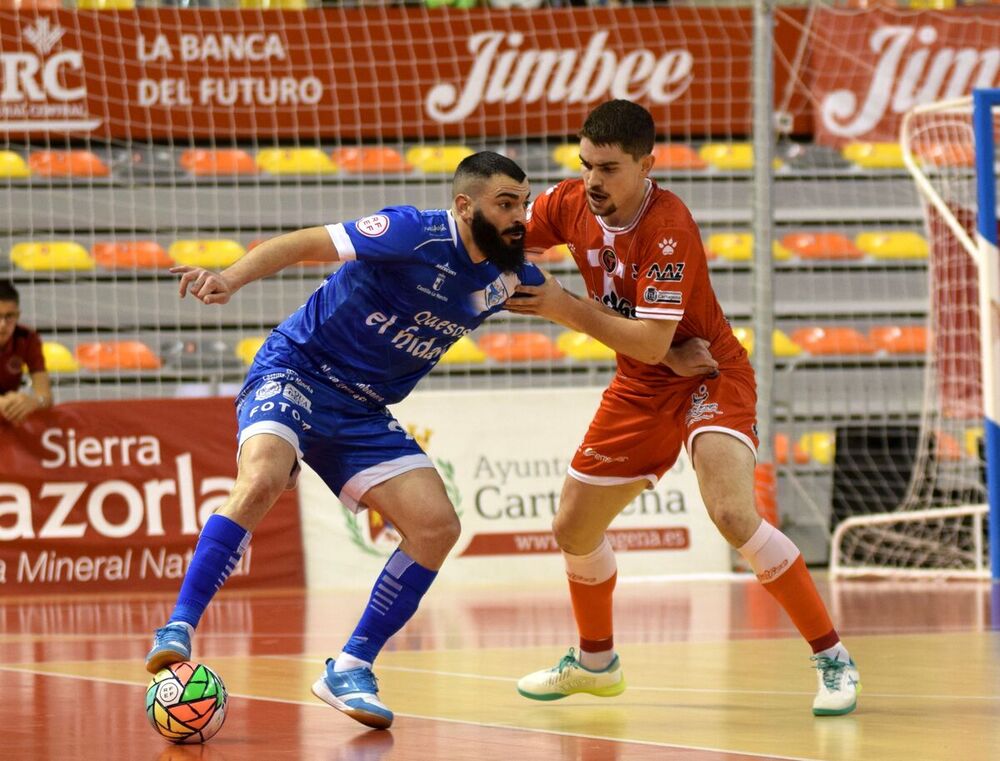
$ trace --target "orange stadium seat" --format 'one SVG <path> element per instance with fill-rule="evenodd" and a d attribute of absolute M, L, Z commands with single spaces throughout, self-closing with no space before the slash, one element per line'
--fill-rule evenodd
<path fill-rule="evenodd" d="M 916 326 L 884 326 L 872 328 L 869 332 L 868 337 L 877 348 L 892 354 L 921 354 L 926 353 L 929 343 L 929 332 L 925 326 L 920 325 Z"/>
<path fill-rule="evenodd" d="M 24 12 L 28 11 L 55 10 L 59 9 L 63 6 L 61 0 L 0 0 L 0 10 L 18 10 Z"/>
<path fill-rule="evenodd" d="M 973 167 L 975 163 L 975 148 L 971 142 L 958 141 L 950 142 L 936 142 L 918 141 L 913 147 L 913 151 L 921 163 L 936 166 Z"/>
<path fill-rule="evenodd" d="M 31 171 L 27 164 L 21 156 L 13 151 L 7 150 L 0 150 L 0 177 L 7 178 L 19 178 L 30 177 Z"/>
<path fill-rule="evenodd" d="M 877 259 L 926 259 L 929 255 L 929 246 L 927 240 L 918 233 L 910 231 L 893 231 L 891 232 L 868 232 L 859 234 L 855 238 L 855 245 L 867 254 Z"/>
<path fill-rule="evenodd" d="M 222 239 L 213 240 L 207 239 L 188 239 L 175 241 L 169 248 L 169 256 L 178 264 L 215 269 L 227 267 L 236 261 L 245 253 L 241 245 L 234 240 Z"/>
<path fill-rule="evenodd" d="M 616 356 L 613 350 L 596 339 L 584 333 L 573 331 L 566 331 L 559 335 L 556 342 L 557 349 L 566 355 L 574 359 L 584 361 L 601 361 L 614 360 Z"/>
<path fill-rule="evenodd" d="M 407 163 L 401 154 L 393 148 L 387 147 L 369 146 L 367 147 L 342 147 L 334 150 L 331 155 L 334 162 L 341 167 L 344 172 L 355 173 L 380 174 L 387 173 L 403 173 L 412 171 L 413 166 Z"/>
<path fill-rule="evenodd" d="M 106 164 L 93 152 L 85 150 L 42 150 L 32 152 L 29 156 L 28 163 L 33 174 L 45 177 L 105 177 L 109 175 L 109 170 Z"/>
<path fill-rule="evenodd" d="M 110 269 L 161 269 L 171 267 L 174 263 L 158 242 L 147 240 L 137 241 L 116 241 L 96 242 L 93 246 L 91 252 L 98 266 Z"/>
<path fill-rule="evenodd" d="M 788 464 L 790 454 L 795 464 L 805 464 L 809 462 L 809 454 L 804 450 L 799 442 L 791 443 L 788 435 L 784 433 L 776 433 L 774 436 L 773 446 L 775 459 L 778 464 Z"/>
<path fill-rule="evenodd" d="M 860 259 L 866 255 L 848 238 L 842 234 L 829 232 L 811 233 L 802 232 L 788 234 L 782 237 L 780 243 L 794 255 L 804 259 L 817 260 L 829 260 Z"/>
<path fill-rule="evenodd" d="M 442 357 L 440 361 L 441 364 L 477 364 L 485 361 L 486 355 L 469 336 L 463 336 L 456 341 Z"/>
<path fill-rule="evenodd" d="M 325 152 L 318 148 L 305 148 L 285 149 L 276 148 L 259 150 L 256 161 L 260 169 L 271 174 L 326 174 L 338 172 L 338 167 Z"/>
<path fill-rule="evenodd" d="M 249 366 L 252 362 L 257 352 L 265 341 L 266 336 L 255 336 L 242 339 L 237 343 L 235 350 L 235 355 L 241 359 L 245 365 Z"/>
<path fill-rule="evenodd" d="M 406 153 L 405 159 L 406 163 L 425 173 L 432 174 L 453 174 L 459 163 L 468 156 L 472 155 L 473 151 L 464 145 L 443 145 L 439 146 L 418 146 L 410 148 Z"/>
<path fill-rule="evenodd" d="M 561 359 L 564 355 L 544 333 L 527 331 L 511 333 L 493 333 L 482 336 L 478 342 L 479 348 L 494 360 L 502 362 L 523 362 Z"/>
<path fill-rule="evenodd" d="M 901 146 L 897 143 L 879 142 L 852 142 L 842 148 L 844 158 L 860 167 L 870 169 L 890 169 L 904 168 Z"/>
<path fill-rule="evenodd" d="M 75 354 L 78 362 L 84 368 L 97 371 L 108 370 L 141 370 L 158 369 L 161 365 L 159 358 L 142 341 L 130 340 L 106 341 L 79 344 L 76 348 Z"/>
<path fill-rule="evenodd" d="M 53 341 L 44 341 L 42 347 L 46 370 L 51 373 L 76 372 L 79 368 L 78 364 L 70 350 L 63 344 Z"/>
<path fill-rule="evenodd" d="M 813 355 L 854 355 L 859 354 L 868 355 L 876 352 L 876 346 L 865 336 L 853 328 L 845 327 L 814 327 L 798 329 L 792 333 L 791 340 Z"/>
<path fill-rule="evenodd" d="M 707 162 L 688 145 L 680 143 L 661 143 L 654 146 L 653 152 L 655 169 L 668 170 L 701 170 L 707 168 Z"/>
<path fill-rule="evenodd" d="M 258 174 L 259 169 L 253 157 L 243 149 L 188 149 L 182 153 L 179 162 L 182 167 L 192 174 L 198 176 L 233 175 Z"/>
<path fill-rule="evenodd" d="M 529 254 L 529 260 L 537 264 L 538 263 L 548 264 L 562 262 L 571 256 L 567 245 L 560 244 L 549 248 L 539 254 Z"/>
<path fill-rule="evenodd" d="M 69 241 L 51 241 L 49 242 L 28 242 L 16 244 L 10 251 L 10 259 L 15 266 L 27 271 L 69 271 L 92 270 L 95 265 L 89 253 L 80 244 Z"/>
<path fill-rule="evenodd" d="M 939 460 L 954 461 L 960 460 L 965 456 L 961 445 L 955 437 L 943 431 L 938 430 L 934 432 L 934 451 L 935 455 Z"/>

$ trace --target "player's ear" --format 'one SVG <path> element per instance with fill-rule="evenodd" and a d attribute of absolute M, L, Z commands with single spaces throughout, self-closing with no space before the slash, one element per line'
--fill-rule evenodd
<path fill-rule="evenodd" d="M 468 222 L 473 212 L 473 203 L 471 198 L 468 194 L 460 193 L 456 195 L 454 203 L 456 210 L 461 218 L 465 221 Z"/>
<path fill-rule="evenodd" d="M 643 176 L 648 176 L 652 169 L 655 163 L 655 158 L 652 154 L 648 154 L 640 160 L 640 165 Z"/>

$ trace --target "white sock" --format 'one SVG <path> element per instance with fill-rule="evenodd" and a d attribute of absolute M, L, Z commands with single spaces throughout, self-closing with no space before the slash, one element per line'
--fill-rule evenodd
<path fill-rule="evenodd" d="M 176 620 L 174 621 L 170 621 L 168 625 L 175 626 L 180 626 L 185 627 L 187 631 L 189 636 L 193 636 L 194 632 L 194 627 L 189 623 L 184 621 Z"/>
<path fill-rule="evenodd" d="M 371 669 L 373 664 L 360 660 L 352 655 L 342 651 L 338 656 L 334 665 L 334 671 L 339 672 L 351 670 L 364 667 Z"/>
<path fill-rule="evenodd" d="M 851 660 L 848 650 L 843 646 L 842 642 L 838 640 L 836 644 L 815 654 L 817 656 L 824 656 L 834 660 L 838 660 L 843 663 L 849 663 Z"/>
<path fill-rule="evenodd" d="M 583 667 L 591 671 L 603 671 L 609 666 L 614 657 L 614 650 L 609 650 L 597 652 L 581 651 L 579 653 L 578 660 Z"/>

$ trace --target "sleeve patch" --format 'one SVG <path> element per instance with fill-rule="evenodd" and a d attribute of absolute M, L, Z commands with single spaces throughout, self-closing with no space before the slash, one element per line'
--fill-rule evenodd
<path fill-rule="evenodd" d="M 374 214 L 358 219 L 355 224 L 356 230 L 361 234 L 371 238 L 376 238 L 385 234 L 388 230 L 390 226 L 390 220 L 388 216 L 384 214 Z"/>

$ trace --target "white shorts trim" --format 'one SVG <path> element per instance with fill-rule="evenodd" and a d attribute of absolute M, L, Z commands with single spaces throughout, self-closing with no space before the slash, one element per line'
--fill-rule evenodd
<path fill-rule="evenodd" d="M 731 436 L 737 439 L 746 445 L 751 450 L 756 463 L 757 457 L 757 451 L 751 439 L 743 433 L 736 430 L 720 426 L 706 426 L 694 430 L 689 436 L 685 444 L 690 459 L 693 466 L 692 444 L 694 439 L 698 434 L 711 431 L 723 433 Z"/>
<path fill-rule="evenodd" d="M 353 513 L 357 513 L 367 508 L 361 501 L 366 492 L 375 486 L 397 476 L 409 471 L 422 468 L 435 468 L 432 462 L 426 454 L 413 454 L 384 462 L 357 473 L 351 479 L 346 482 L 338 496 L 343 505 Z"/>
<path fill-rule="evenodd" d="M 276 421 L 265 420 L 251 424 L 240 432 L 236 457 L 238 464 L 242 448 L 246 441 L 259 434 L 269 434 L 274 435 L 284 440 L 294 448 L 298 459 L 302 459 L 303 455 L 296 432 L 288 426 Z"/>
<path fill-rule="evenodd" d="M 567 471 L 568 475 L 581 482 L 593 485 L 602 486 L 609 486 L 625 484 L 640 480 L 646 480 L 649 484 L 648 488 L 653 489 L 658 482 L 658 477 L 654 474 L 647 474 L 638 476 L 624 477 L 604 477 L 587 475 L 580 472 L 569 466 Z"/>
<path fill-rule="evenodd" d="M 338 253 L 338 258 L 343 261 L 353 260 L 356 259 L 356 251 L 343 223 L 325 225 L 325 227 Z"/>

